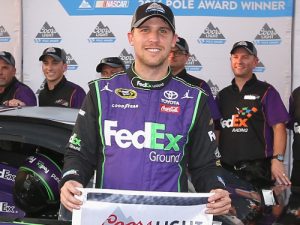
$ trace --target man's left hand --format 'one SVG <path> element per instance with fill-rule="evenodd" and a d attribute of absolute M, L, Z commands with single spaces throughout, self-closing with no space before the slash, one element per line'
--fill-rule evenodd
<path fill-rule="evenodd" d="M 229 192 L 225 190 L 221 189 L 215 189 L 210 192 L 215 194 L 211 196 L 208 199 L 208 201 L 206 213 L 210 214 L 219 215 L 223 215 L 228 213 L 230 208 L 231 208 L 231 200 L 229 196 Z"/>
<path fill-rule="evenodd" d="M 291 183 L 291 182 L 288 177 L 285 171 L 284 164 L 276 159 L 272 159 L 271 165 L 272 177 L 274 180 L 275 178 L 278 184 L 286 185 L 290 185 Z"/>

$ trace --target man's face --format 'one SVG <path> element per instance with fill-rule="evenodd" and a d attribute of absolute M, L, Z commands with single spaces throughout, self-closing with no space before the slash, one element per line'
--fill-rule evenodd
<path fill-rule="evenodd" d="M 184 69 L 185 66 L 187 61 L 188 61 L 189 55 L 186 51 L 180 50 L 176 45 L 175 47 L 171 49 L 171 51 L 169 55 L 169 59 L 170 67 L 173 69 L 171 70 L 178 71 Z"/>
<path fill-rule="evenodd" d="M 108 65 L 103 65 L 102 68 L 101 73 L 101 77 L 105 77 L 107 78 L 111 77 L 114 73 L 120 72 L 124 70 L 122 66 L 118 67 L 112 67 Z"/>
<path fill-rule="evenodd" d="M 63 76 L 64 72 L 66 71 L 67 65 L 62 61 L 58 61 L 53 58 L 54 57 L 49 56 L 45 56 L 42 63 L 42 69 L 45 76 L 48 82 L 50 81 L 51 82 L 59 81 Z"/>
<path fill-rule="evenodd" d="M 258 61 L 258 59 L 256 56 L 252 55 L 250 55 L 248 51 L 246 49 L 242 48 L 237 48 L 233 53 L 231 56 L 231 67 L 233 72 L 236 77 L 245 78 L 249 78 L 252 76 L 253 70 L 257 65 Z"/>
<path fill-rule="evenodd" d="M 6 62 L 5 60 L 1 59 L 0 60 L 0 87 L 7 87 L 9 85 L 16 73 L 16 68 Z"/>
<path fill-rule="evenodd" d="M 155 67 L 163 65 L 168 65 L 168 57 L 172 47 L 174 47 L 176 42 L 177 36 L 172 31 L 169 25 L 166 21 L 159 17 L 154 17 L 147 20 L 139 27 L 132 30 L 128 35 L 129 43 L 134 46 L 135 52 L 135 56 L 136 64 L 142 65 L 148 67 Z"/>

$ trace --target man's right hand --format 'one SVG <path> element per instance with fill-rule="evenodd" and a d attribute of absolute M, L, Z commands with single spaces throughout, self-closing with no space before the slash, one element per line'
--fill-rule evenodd
<path fill-rule="evenodd" d="M 80 196 L 82 193 L 76 188 L 80 188 L 84 187 L 79 182 L 71 180 L 70 180 L 66 182 L 65 182 L 62 188 L 61 187 L 60 200 L 61 202 L 68 210 L 72 212 L 74 208 L 75 209 L 80 209 L 81 204 L 82 206 L 82 201 L 75 197 L 75 195 Z"/>

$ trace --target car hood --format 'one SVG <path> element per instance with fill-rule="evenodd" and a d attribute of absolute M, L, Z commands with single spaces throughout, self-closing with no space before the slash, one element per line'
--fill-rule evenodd
<path fill-rule="evenodd" d="M 37 145 L 56 151 L 60 153 L 64 153 L 65 146 L 68 141 L 75 123 L 79 109 L 77 109 L 54 107 L 23 107 L 21 108 L 0 108 L 0 140 L 5 141 L 12 141 Z"/>

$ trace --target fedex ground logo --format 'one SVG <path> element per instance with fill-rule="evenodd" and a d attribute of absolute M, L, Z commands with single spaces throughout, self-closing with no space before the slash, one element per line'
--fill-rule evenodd
<path fill-rule="evenodd" d="M 112 146 L 112 140 L 121 148 L 127 148 L 133 145 L 137 149 L 147 148 L 149 149 L 169 151 L 170 150 L 177 152 L 180 150 L 178 142 L 183 136 L 179 134 L 177 135 L 165 132 L 166 128 L 166 124 L 155 123 L 149 122 L 145 122 L 143 130 L 139 130 L 132 132 L 126 129 L 118 128 L 118 121 L 104 120 L 104 129 L 105 144 L 108 146 Z M 166 139 L 168 144 L 164 145 Z"/>

